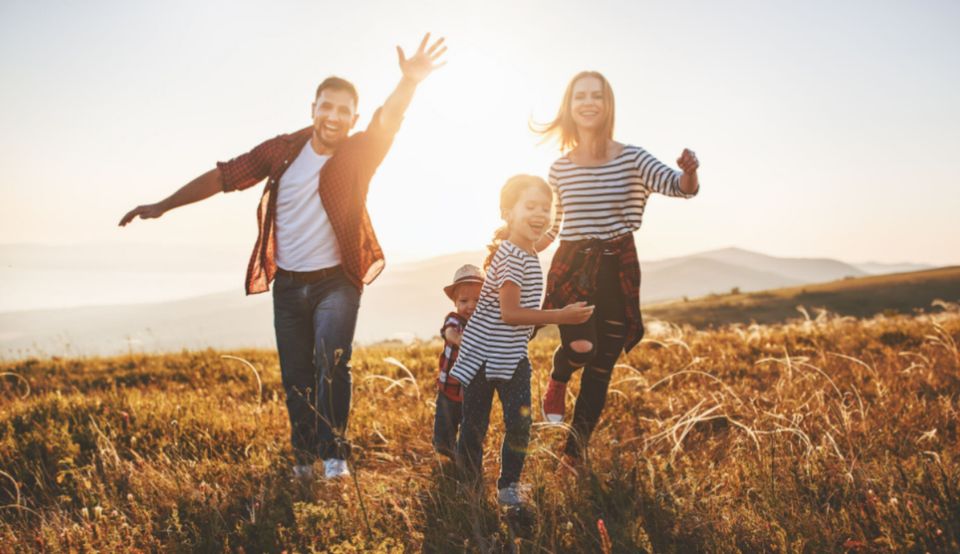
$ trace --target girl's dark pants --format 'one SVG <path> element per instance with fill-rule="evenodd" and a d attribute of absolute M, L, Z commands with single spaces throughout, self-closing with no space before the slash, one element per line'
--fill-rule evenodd
<path fill-rule="evenodd" d="M 597 277 L 596 290 L 592 298 L 583 299 L 596 307 L 593 315 L 585 323 L 574 325 L 560 325 L 561 346 L 555 352 L 552 379 L 566 383 L 577 369 L 584 368 L 580 389 L 575 406 L 571 431 L 564 449 L 565 454 L 576 457 L 580 456 L 582 448 L 586 446 L 603 410 L 613 369 L 623 349 L 625 342 L 625 299 L 620 285 L 618 256 L 604 252 Z M 588 341 L 594 347 L 586 352 L 576 352 L 570 344 L 579 340 Z"/>
<path fill-rule="evenodd" d="M 481 367 L 471 382 L 464 388 L 463 415 L 457 449 L 457 461 L 464 474 L 465 479 L 479 484 L 482 473 L 483 443 L 487 432 L 494 393 L 499 396 L 503 411 L 505 434 L 501 450 L 501 470 L 497 485 L 499 490 L 519 481 L 523 467 L 531 432 L 531 394 L 530 390 L 531 368 L 529 361 L 523 357 L 510 380 L 488 380 L 485 375 L 485 365 Z"/>

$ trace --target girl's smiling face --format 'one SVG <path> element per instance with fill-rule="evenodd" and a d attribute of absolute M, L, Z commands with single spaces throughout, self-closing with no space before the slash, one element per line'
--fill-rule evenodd
<path fill-rule="evenodd" d="M 540 187 L 534 186 L 528 186 L 520 195 L 517 201 L 509 211 L 503 214 L 503 218 L 508 224 L 510 231 L 509 240 L 520 247 L 531 250 L 536 242 L 549 230 L 551 222 L 552 196 Z"/>

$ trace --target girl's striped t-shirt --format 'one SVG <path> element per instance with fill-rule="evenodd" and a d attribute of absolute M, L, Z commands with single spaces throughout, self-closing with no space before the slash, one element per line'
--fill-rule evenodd
<path fill-rule="evenodd" d="M 528 343 L 534 329 L 534 325 L 514 326 L 503 323 L 499 295 L 500 288 L 509 280 L 520 287 L 520 307 L 537 310 L 540 306 L 543 286 L 542 271 L 538 257 L 505 240 L 500 244 L 491 261 L 477 306 L 465 328 L 458 357 L 451 371 L 451 375 L 463 384 L 467 386 L 483 367 L 488 380 L 510 380 L 521 359 L 528 357 Z"/>
<path fill-rule="evenodd" d="M 664 164 L 638 146 L 626 145 L 620 154 L 607 163 L 597 166 L 581 166 L 573 163 L 565 156 L 555 161 L 550 168 L 549 181 L 558 199 L 557 214 L 553 226 L 547 234 L 552 240 L 558 236 L 561 240 L 608 239 L 640 229 L 647 198 L 654 192 L 669 196 L 689 198 L 696 195 L 683 193 L 680 188 L 681 173 Z"/>

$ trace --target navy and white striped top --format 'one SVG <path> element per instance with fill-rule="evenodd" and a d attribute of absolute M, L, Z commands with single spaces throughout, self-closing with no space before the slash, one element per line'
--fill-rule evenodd
<path fill-rule="evenodd" d="M 463 334 L 459 354 L 450 374 L 464 385 L 468 385 L 485 364 L 485 375 L 488 380 L 510 380 L 521 359 L 528 357 L 528 343 L 534 329 L 534 325 L 512 326 L 503 322 L 501 313 L 499 291 L 507 280 L 520 286 L 520 304 L 521 308 L 536 309 L 540 307 L 543 285 L 542 270 L 537 256 L 521 249 L 506 239 L 500 245 L 493 257 L 484 282 L 476 309 L 467 324 Z"/>
<path fill-rule="evenodd" d="M 609 162 L 598 166 L 581 166 L 573 163 L 565 156 L 555 161 L 550 168 L 549 181 L 558 199 L 556 220 L 547 234 L 552 240 L 559 235 L 560 240 L 609 239 L 640 229 L 648 196 L 655 192 L 669 196 L 689 198 L 696 195 L 683 193 L 679 187 L 682 173 L 669 167 L 638 146 L 626 145 L 621 153 Z"/>

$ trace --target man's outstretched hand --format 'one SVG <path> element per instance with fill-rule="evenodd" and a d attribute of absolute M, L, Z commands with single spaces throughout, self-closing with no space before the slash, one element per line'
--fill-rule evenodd
<path fill-rule="evenodd" d="M 119 223 L 121 227 L 125 226 L 138 217 L 142 219 L 151 219 L 161 217 L 166 211 L 158 204 L 150 204 L 136 207 L 123 216 Z"/>
<path fill-rule="evenodd" d="M 408 59 L 401 47 L 397 45 L 397 51 L 400 68 L 404 77 L 418 84 L 435 70 L 443 66 L 447 62 L 439 60 L 448 48 L 443 45 L 445 39 L 441 38 L 428 47 L 431 33 L 427 33 L 423 38 L 415 54 Z"/>

